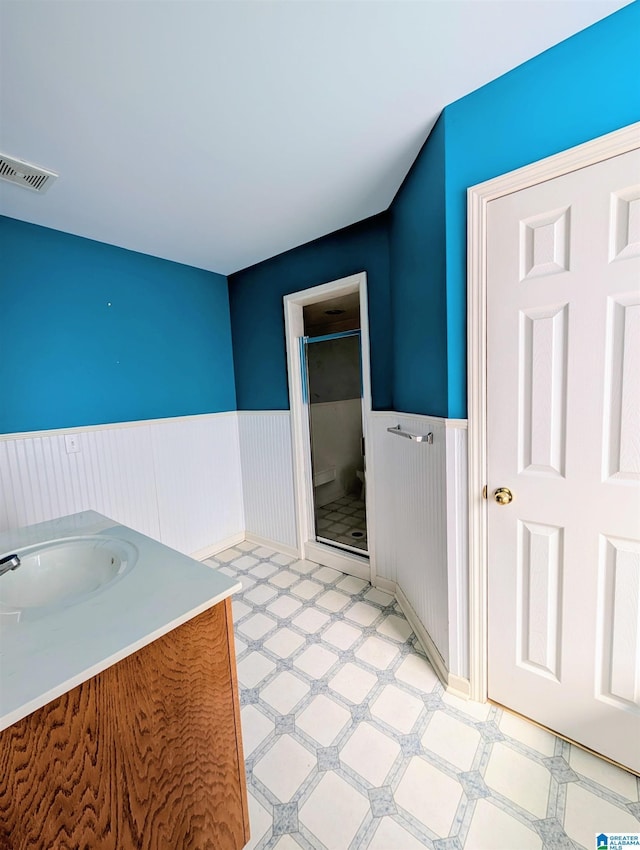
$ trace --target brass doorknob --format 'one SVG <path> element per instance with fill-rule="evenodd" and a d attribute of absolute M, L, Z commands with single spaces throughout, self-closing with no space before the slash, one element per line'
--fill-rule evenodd
<path fill-rule="evenodd" d="M 501 505 L 506 505 L 510 503 L 513 499 L 513 495 L 509 488 L 502 487 L 495 490 L 494 494 L 494 498 L 497 503 Z"/>

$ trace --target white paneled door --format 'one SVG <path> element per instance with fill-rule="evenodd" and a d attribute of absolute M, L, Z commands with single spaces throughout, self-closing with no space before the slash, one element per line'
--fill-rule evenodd
<path fill-rule="evenodd" d="M 640 151 L 635 150 L 489 202 L 487 228 L 487 386 L 489 670 L 489 697 L 640 773 Z"/>

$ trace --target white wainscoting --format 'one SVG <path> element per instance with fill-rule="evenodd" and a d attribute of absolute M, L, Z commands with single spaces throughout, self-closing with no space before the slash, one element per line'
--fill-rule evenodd
<path fill-rule="evenodd" d="M 244 526 L 237 413 L 227 413 L 24 434 L 8 435 L 0 438 L 0 531 L 35 523 L 88 509 L 93 509 L 186 553 L 196 552 L 232 538 L 241 538 Z M 64 435 L 72 432 L 79 441 L 80 452 L 67 454 Z"/>
<path fill-rule="evenodd" d="M 0 437 L 0 531 L 92 508 L 186 553 L 211 553 L 246 536 L 298 551 L 295 504 L 290 411 L 266 411 L 218 414 Z M 467 472 L 466 422 L 388 412 L 369 414 L 368 478 L 367 497 L 372 546 L 373 582 L 392 591 L 397 587 L 440 657 L 435 660 L 455 681 L 468 679 Z M 434 434 L 434 444 L 413 442 L 388 433 L 386 428 L 398 425 L 409 432 Z M 76 433 L 81 451 L 67 455 L 64 434 Z"/>
<path fill-rule="evenodd" d="M 468 469 L 466 422 L 448 420 L 446 431 L 446 504 L 447 530 L 447 554 L 449 634 L 449 673 L 468 681 L 469 676 L 469 583 L 468 550 Z"/>
<path fill-rule="evenodd" d="M 370 507 L 375 525 L 374 582 L 390 589 L 395 585 L 399 597 L 407 601 L 411 609 L 405 613 L 415 616 L 430 639 L 429 654 L 435 649 L 440 657 L 432 660 L 453 677 L 458 690 L 465 691 L 465 684 L 456 680 L 468 677 L 468 587 L 467 580 L 466 421 L 389 412 L 379 413 L 370 414 L 372 444 L 369 451 L 372 456 L 373 483 Z M 433 433 L 433 443 L 420 443 L 389 433 L 386 428 L 399 426 L 406 432 L 417 434 Z"/>
<path fill-rule="evenodd" d="M 248 536 L 258 539 L 278 543 L 291 550 L 298 550 L 292 448 L 291 419 L 289 411 L 239 411 L 238 416 L 245 518 L 245 528 Z"/>
<path fill-rule="evenodd" d="M 167 421 L 150 427 L 156 480 L 159 519 L 163 542 L 182 552 L 195 552 L 236 535 L 244 529 L 242 481 L 240 469 L 240 449 L 236 413 L 224 416 L 208 416 L 185 420 Z"/>
<path fill-rule="evenodd" d="M 151 444 L 150 425 L 145 423 L 135 427 L 94 429 L 83 431 L 36 432 L 32 435 L 18 435 L 0 440 L 0 530 L 7 530 L 90 509 L 95 510 L 159 540 L 160 530 Z M 66 454 L 65 433 L 74 433 L 80 448 L 78 453 Z"/>
<path fill-rule="evenodd" d="M 387 457 L 386 470 L 389 477 L 387 486 L 392 495 L 392 511 L 385 521 L 390 522 L 395 551 L 396 582 L 410 603 L 443 659 L 445 667 L 449 669 L 446 492 L 446 447 L 445 428 L 442 420 L 397 414 L 392 425 L 400 425 L 403 431 L 415 434 L 433 433 L 433 444 L 420 443 L 385 432 L 384 452 Z"/>
<path fill-rule="evenodd" d="M 395 525 L 393 452 L 389 452 L 390 440 L 394 438 L 387 432 L 387 428 L 397 425 L 397 417 L 392 413 L 373 412 L 368 414 L 369 444 L 366 448 L 367 479 L 367 495 L 368 527 L 375 526 L 373 537 L 373 551 L 371 549 L 372 581 L 382 587 L 394 591 L 397 577 L 397 554 Z"/>

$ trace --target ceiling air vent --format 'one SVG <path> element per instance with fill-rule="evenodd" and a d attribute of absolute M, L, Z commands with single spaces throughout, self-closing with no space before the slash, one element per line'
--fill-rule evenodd
<path fill-rule="evenodd" d="M 40 193 L 44 193 L 58 176 L 56 173 L 5 154 L 0 153 L 0 179 L 10 182 Z"/>

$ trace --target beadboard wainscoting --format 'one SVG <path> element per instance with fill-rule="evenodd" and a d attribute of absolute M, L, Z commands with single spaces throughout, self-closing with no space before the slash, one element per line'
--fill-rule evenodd
<path fill-rule="evenodd" d="M 367 503 L 373 583 L 396 594 L 442 678 L 456 691 L 467 694 L 468 662 L 467 487 L 467 421 L 375 411 L 368 416 L 367 477 Z M 297 543 L 291 424 L 288 410 L 238 413 L 247 537 L 261 542 L 281 541 L 291 553 L 299 552 Z M 434 435 L 433 444 L 414 442 L 389 433 L 386 428 L 398 426 L 409 432 Z"/>
<path fill-rule="evenodd" d="M 278 543 L 283 550 L 298 554 L 292 446 L 291 413 L 287 411 L 238 411 L 238 418 L 246 536 L 257 542 Z"/>
<path fill-rule="evenodd" d="M 445 426 L 441 421 L 415 416 L 397 416 L 389 422 L 390 426 L 400 425 L 403 431 L 419 435 L 433 432 L 433 444 L 416 442 L 390 433 L 384 427 L 382 451 L 386 456 L 386 479 L 383 483 L 376 481 L 376 492 L 381 486 L 390 493 L 391 511 L 376 519 L 379 528 L 387 525 L 386 536 L 391 536 L 395 555 L 395 582 L 411 605 L 441 656 L 447 669 L 449 665 L 447 574 L 446 504 L 445 474 L 446 462 Z"/>
<path fill-rule="evenodd" d="M 368 527 L 375 523 L 374 548 L 371 552 L 372 582 L 383 589 L 394 592 L 397 579 L 397 557 L 396 532 L 394 520 L 394 489 L 395 477 L 394 468 L 393 437 L 387 433 L 387 428 L 398 424 L 398 418 L 392 413 L 382 413 L 374 412 L 368 414 L 368 424 L 369 444 L 366 448 L 366 466 Z"/>
<path fill-rule="evenodd" d="M 440 675 L 455 689 L 465 693 L 468 673 L 468 623 L 466 469 L 467 464 L 466 421 L 396 413 L 372 413 L 370 419 L 371 425 L 374 480 L 372 504 L 375 526 L 375 582 L 394 591 Z M 433 443 L 413 441 L 388 432 L 388 428 L 398 426 L 402 431 L 418 435 L 433 434 Z"/>
<path fill-rule="evenodd" d="M 468 469 L 466 420 L 445 420 L 446 460 L 446 510 L 447 532 L 447 563 L 449 614 L 449 684 L 468 695 L 469 663 L 469 578 L 468 555 Z M 454 677 L 464 680 L 456 684 Z"/>
<path fill-rule="evenodd" d="M 93 508 L 186 554 L 204 558 L 245 538 L 299 555 L 296 515 L 290 411 L 235 412 L 0 437 L 0 531 Z M 468 675 L 467 452 L 466 421 L 376 411 L 368 416 L 367 504 L 373 584 L 395 593 L 443 680 L 464 694 Z M 433 434 L 433 443 L 417 443 L 389 433 L 386 429 L 400 425 L 403 431 Z M 67 454 L 65 438 L 70 433 L 76 437 L 80 451 Z"/>
<path fill-rule="evenodd" d="M 240 449 L 236 414 L 204 416 L 188 420 L 169 420 L 151 428 L 159 519 L 163 542 L 183 552 L 203 552 L 213 545 L 217 548 L 220 542 L 241 534 L 244 528 L 242 481 L 240 471 Z"/>
<path fill-rule="evenodd" d="M 185 553 L 203 557 L 242 539 L 244 530 L 243 500 L 237 413 L 232 412 L 179 418 L 0 436 L 0 530 L 6 530 L 90 509 L 95 510 Z M 71 434 L 76 438 L 79 451 L 67 453 L 65 436 Z"/>

